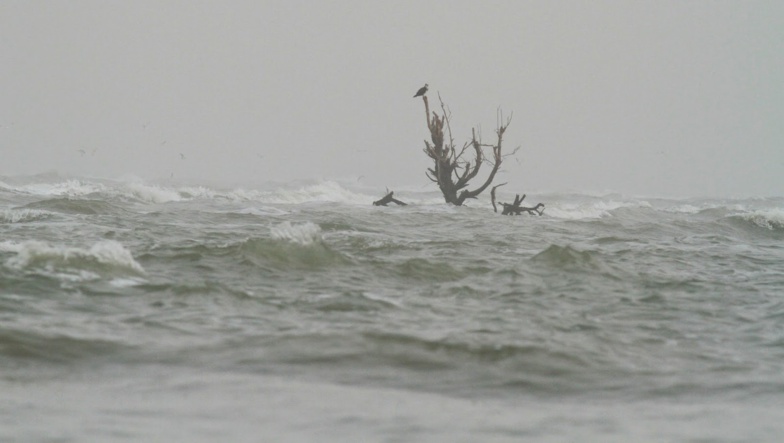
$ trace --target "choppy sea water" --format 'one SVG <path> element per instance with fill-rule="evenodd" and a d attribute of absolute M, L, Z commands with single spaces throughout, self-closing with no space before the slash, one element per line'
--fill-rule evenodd
<path fill-rule="evenodd" d="M 675 200 L 608 195 L 530 194 L 526 203 L 546 203 L 544 216 L 501 217 L 482 198 L 465 207 L 450 207 L 430 190 L 397 190 L 395 196 L 411 204 L 404 207 L 372 207 L 384 192 L 333 182 L 226 188 L 134 180 L 114 181 L 50 176 L 0 177 L 0 442 L 234 441 L 437 442 L 683 441 L 740 442 L 779 441 L 784 437 L 784 198 Z"/>

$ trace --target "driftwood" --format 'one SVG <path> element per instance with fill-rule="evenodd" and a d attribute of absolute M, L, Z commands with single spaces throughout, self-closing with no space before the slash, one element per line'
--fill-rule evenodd
<path fill-rule="evenodd" d="M 524 207 L 520 205 L 526 196 L 524 193 L 521 197 L 518 193 L 515 197 L 514 203 L 511 204 L 499 202 L 499 203 L 503 208 L 502 215 L 521 215 L 523 211 L 531 215 L 535 214 L 540 216 L 544 213 L 545 204 L 539 203 L 533 207 Z M 495 193 L 496 188 L 504 185 L 507 183 L 503 183 L 492 188 L 491 193 L 491 201 L 495 212 L 497 212 Z"/>
<path fill-rule="evenodd" d="M 391 202 L 402 206 L 406 206 L 407 204 L 401 201 L 394 198 L 393 196 L 394 192 L 391 191 L 381 199 L 373 202 L 373 206 L 387 206 Z"/>

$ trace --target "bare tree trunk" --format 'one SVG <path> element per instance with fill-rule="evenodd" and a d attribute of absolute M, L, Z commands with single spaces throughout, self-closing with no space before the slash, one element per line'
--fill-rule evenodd
<path fill-rule="evenodd" d="M 496 144 L 484 144 L 476 134 L 476 130 L 472 128 L 472 139 L 457 150 L 454 141 L 450 124 L 450 116 L 443 102 L 439 96 L 442 113 L 440 117 L 435 111 L 431 114 L 427 95 L 422 95 L 425 108 L 427 125 L 430 133 L 430 141 L 425 140 L 424 152 L 434 161 L 434 167 L 428 169 L 426 174 L 431 181 L 438 184 L 446 202 L 459 206 L 463 204 L 467 198 L 475 198 L 484 191 L 493 181 L 502 163 L 502 146 L 503 136 L 511 121 L 511 117 L 504 123 L 499 122 L 496 130 L 497 140 Z M 473 190 L 466 189 L 470 181 L 477 177 L 481 167 L 486 162 L 491 165 L 491 170 L 483 183 Z M 463 158 L 468 156 L 473 149 L 473 159 Z M 490 155 L 485 153 L 486 148 L 490 148 Z M 448 133 L 449 140 L 444 139 Z"/>

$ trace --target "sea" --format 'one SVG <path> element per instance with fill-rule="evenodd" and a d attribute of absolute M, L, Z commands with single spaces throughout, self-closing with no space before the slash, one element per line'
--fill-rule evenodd
<path fill-rule="evenodd" d="M 488 194 L 459 207 L 447 205 L 433 186 L 394 189 L 396 197 L 409 205 L 373 206 L 387 191 L 354 181 L 320 180 L 239 186 L 136 178 L 102 179 L 51 174 L 0 177 L 0 442 L 784 442 L 784 198 L 657 198 L 608 193 L 530 193 L 522 204 L 545 203 L 544 215 L 503 216 L 494 212 Z M 515 189 L 499 188 L 499 201 L 513 202 Z"/>

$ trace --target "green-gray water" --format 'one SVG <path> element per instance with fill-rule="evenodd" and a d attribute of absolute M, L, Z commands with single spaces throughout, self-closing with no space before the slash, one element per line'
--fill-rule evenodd
<path fill-rule="evenodd" d="M 460 208 L 447 206 L 433 192 L 396 190 L 410 206 L 381 208 L 369 205 L 383 193 L 335 182 L 235 188 L 37 176 L 0 179 L 0 442 L 248 441 L 426 442 L 669 441 L 779 441 L 784 429 L 784 198 L 675 200 L 604 195 L 530 195 L 526 202 L 547 204 L 544 216 L 501 217 L 482 199 Z"/>

